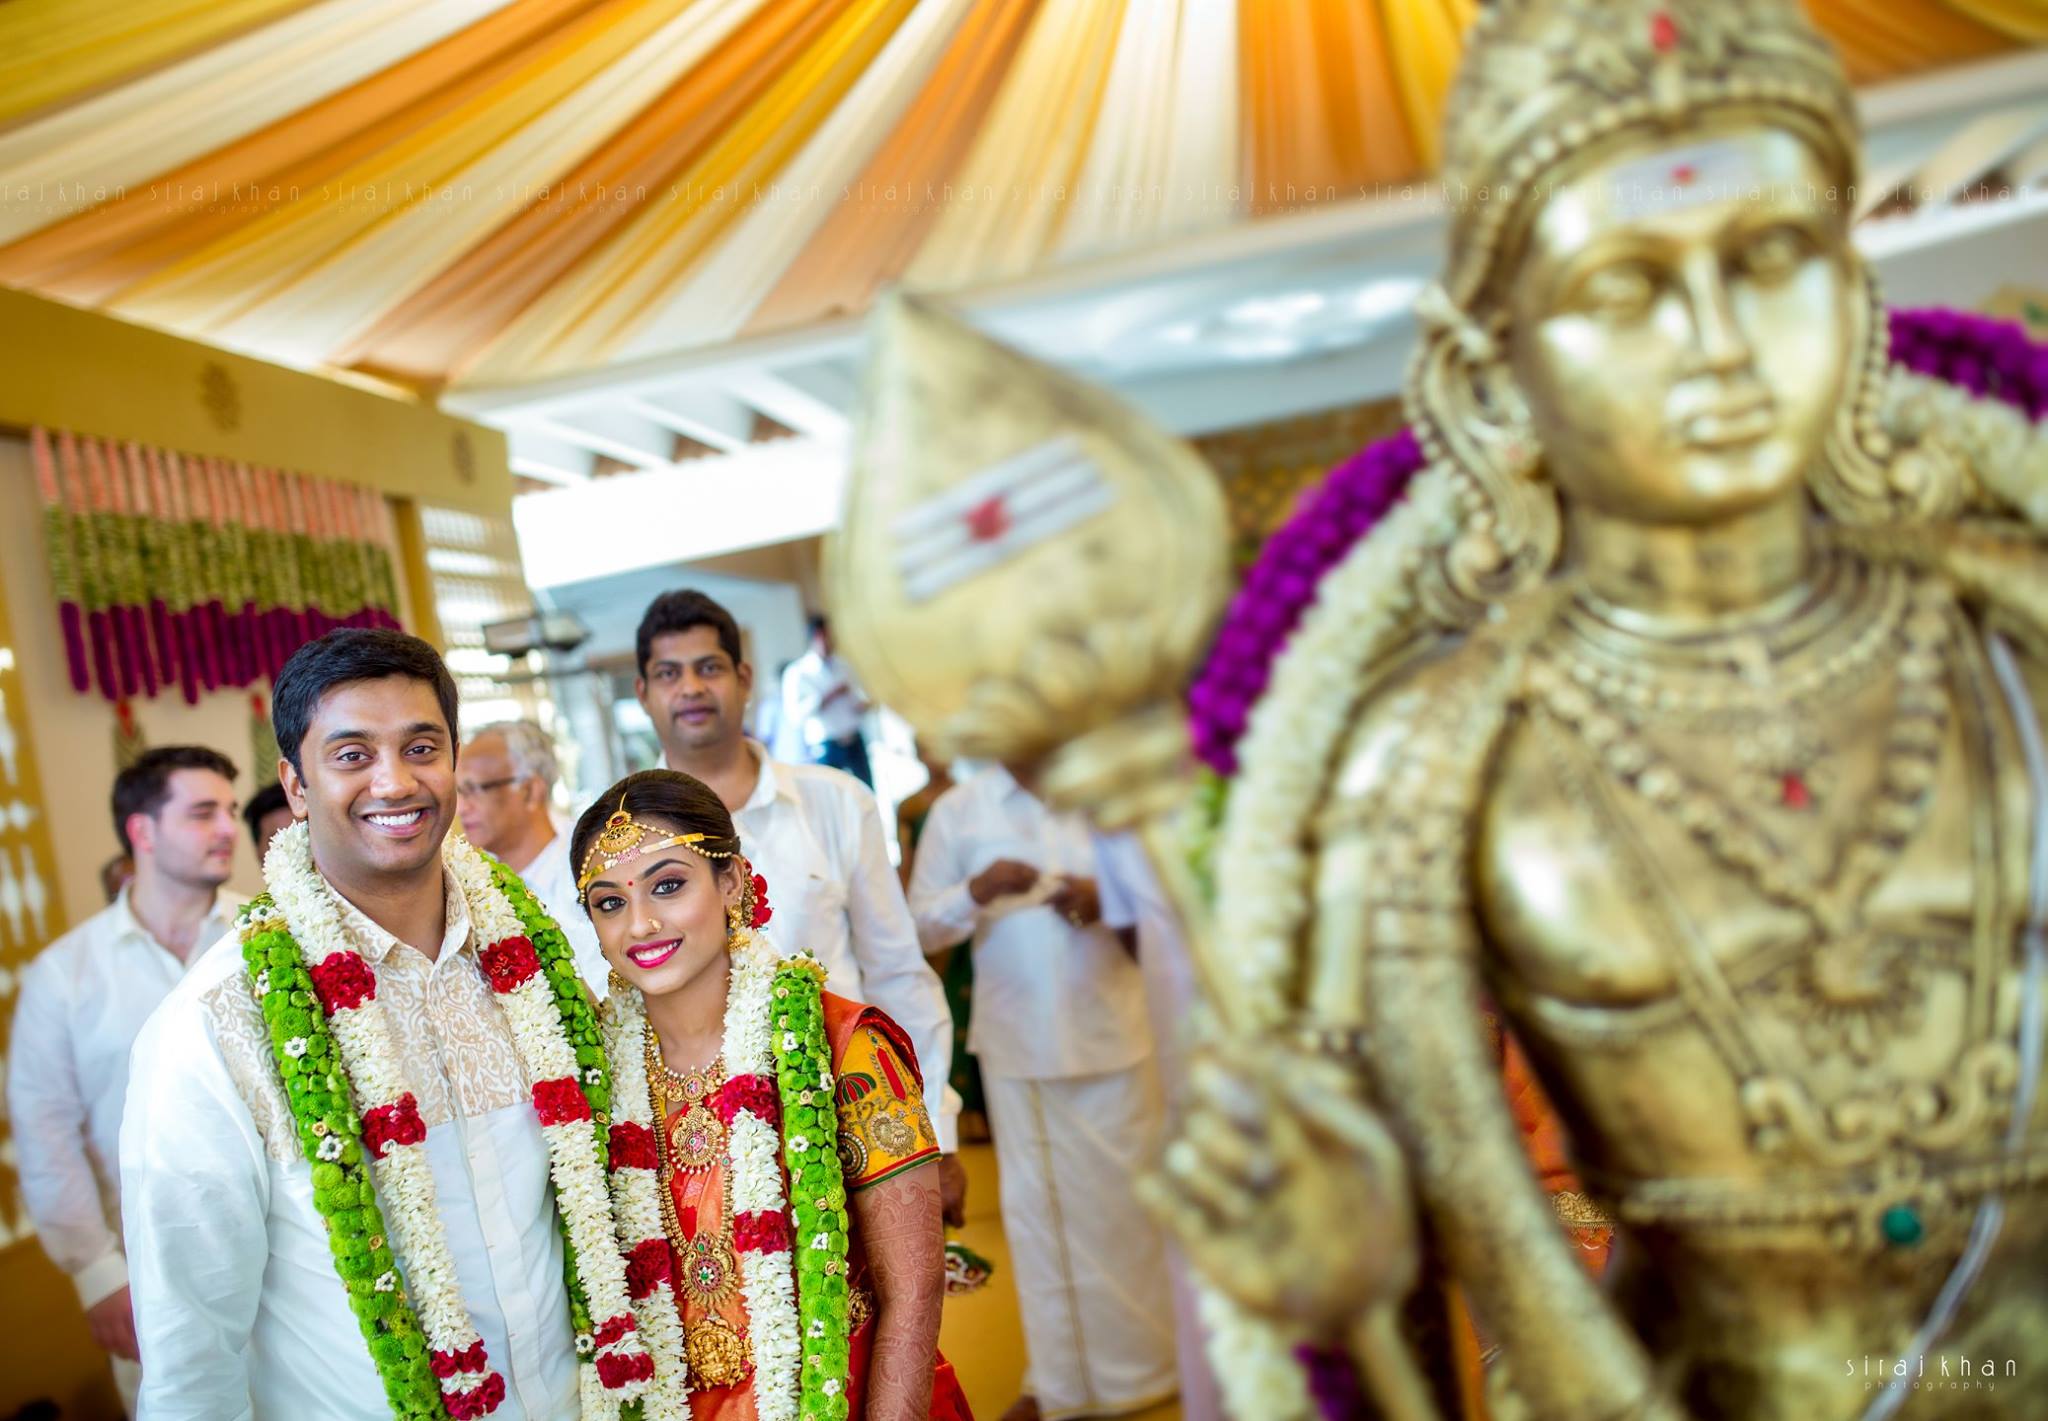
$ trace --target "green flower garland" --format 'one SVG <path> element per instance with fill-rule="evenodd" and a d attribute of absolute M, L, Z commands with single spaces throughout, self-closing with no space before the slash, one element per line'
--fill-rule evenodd
<path fill-rule="evenodd" d="M 425 1336 L 402 1288 L 378 1291 L 377 1279 L 398 1272 L 365 1162 L 360 1120 L 352 1105 L 339 1051 L 317 999 L 303 954 L 268 893 L 250 902 L 239 921 L 245 966 L 269 1031 L 273 1057 L 286 1092 L 302 1150 L 311 1165 L 314 1206 L 326 1225 L 337 1270 L 393 1412 L 398 1418 L 446 1421 L 448 1414 L 431 1367 Z M 320 1154 L 333 1138 L 341 1141 L 337 1158 L 326 1160 Z M 286 1046 L 296 1039 L 306 1042 L 303 1054 L 294 1057 Z"/>
<path fill-rule="evenodd" d="M 773 980 L 775 1030 L 771 1035 L 783 1116 L 784 1157 L 788 1165 L 799 1324 L 802 1346 L 801 1416 L 807 1421 L 845 1421 L 849 1410 L 847 1383 L 850 1371 L 847 1195 L 837 1147 L 838 1122 L 831 1077 L 831 1048 L 825 1031 L 819 967 L 814 958 L 797 957 L 780 966 Z M 801 1133 L 814 1147 L 798 1154 L 786 1146 Z M 814 1250 L 811 1242 L 823 1234 L 827 1247 Z M 783 1048 L 792 1035 L 797 1043 L 792 1051 Z"/>

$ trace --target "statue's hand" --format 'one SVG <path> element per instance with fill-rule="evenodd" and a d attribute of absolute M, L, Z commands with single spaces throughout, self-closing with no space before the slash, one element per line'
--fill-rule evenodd
<path fill-rule="evenodd" d="M 1306 1326 L 1317 1335 L 1336 1337 L 1374 1305 L 1397 1300 L 1412 1287 L 1417 1268 L 1416 1238 L 1405 1171 L 1398 1147 L 1360 1093 L 1354 1077 L 1328 1060 L 1292 1050 L 1271 1048 L 1223 1060 L 1212 1053 L 1197 1060 L 1190 1073 L 1190 1100 L 1183 1135 L 1165 1151 L 1161 1172 L 1141 1182 L 1142 1195 L 1208 1281 L 1247 1309 Z"/>

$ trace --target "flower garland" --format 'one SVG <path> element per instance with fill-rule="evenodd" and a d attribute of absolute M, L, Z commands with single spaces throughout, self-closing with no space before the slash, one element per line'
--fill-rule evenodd
<path fill-rule="evenodd" d="M 111 701 L 178 686 L 189 703 L 208 691 L 275 676 L 296 647 L 338 626 L 396 626 L 396 584 L 380 498 L 371 491 L 279 472 L 36 428 L 31 443 L 71 685 L 81 694 L 96 688 Z"/>
<path fill-rule="evenodd" d="M 836 1147 L 837 1119 L 821 999 L 823 969 L 808 954 L 782 958 L 761 936 L 748 931 L 736 945 L 723 1033 L 728 1079 L 711 1104 L 727 1127 L 731 1165 L 734 1245 L 739 1261 L 753 1367 L 753 1399 L 761 1421 L 843 1421 L 848 1412 L 849 1322 L 846 1194 Z M 628 1259 L 635 1309 L 656 1368 L 645 1404 L 645 1421 L 688 1421 L 687 1361 L 674 1290 L 672 1250 L 661 1219 L 654 1122 L 642 1066 L 649 1028 L 639 990 L 621 983 L 608 996 L 602 1012 L 608 1052 L 618 1064 L 620 1093 L 609 1151 L 619 1247 Z M 757 888 L 756 924 L 767 920 L 766 896 Z"/>
<path fill-rule="evenodd" d="M 495 1411 L 505 1392 L 461 1297 L 424 1148 L 426 1133 L 371 966 L 349 942 L 336 901 L 314 866 L 305 824 L 282 831 L 264 858 L 269 892 L 252 902 L 240 918 L 245 963 L 265 1018 L 304 1151 L 314 1170 L 315 1206 L 327 1224 L 340 1272 L 396 1416 L 465 1420 Z M 442 856 L 485 946 L 478 958 L 506 1014 L 549 1150 L 558 1214 L 568 1242 L 572 1320 L 592 1345 L 580 1369 L 584 1399 L 636 1399 L 653 1371 L 627 1304 L 624 1266 L 613 1248 L 602 1153 L 603 1127 L 591 1100 L 609 1087 L 581 991 L 569 993 L 585 1012 L 563 1011 L 553 986 L 567 951 L 553 931 L 546 966 L 492 866 L 458 836 L 450 836 Z M 402 1286 L 394 1255 L 406 1261 Z"/>

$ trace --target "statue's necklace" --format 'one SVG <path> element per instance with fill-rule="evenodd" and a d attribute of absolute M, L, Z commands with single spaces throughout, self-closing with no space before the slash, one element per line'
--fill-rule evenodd
<path fill-rule="evenodd" d="M 1614 707 L 1549 658 L 1537 661 L 1530 672 L 1530 688 L 1550 715 L 1572 729 L 1614 777 L 1685 828 L 1716 860 L 1749 881 L 1765 898 L 1805 914 L 1826 939 L 1843 938 L 1857 926 L 1865 896 L 1893 865 L 1924 819 L 1946 730 L 1950 702 L 1941 684 L 1951 596 L 1943 586 L 1931 583 L 1915 587 L 1897 628 L 1896 697 L 1876 804 L 1830 869 L 1815 874 L 1783 852 L 1742 808 L 1656 751 L 1627 711 Z M 1804 808 L 1804 781 L 1787 781 L 1782 804 Z"/>

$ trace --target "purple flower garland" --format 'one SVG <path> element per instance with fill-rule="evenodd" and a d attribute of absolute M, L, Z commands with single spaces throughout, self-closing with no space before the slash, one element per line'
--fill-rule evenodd
<path fill-rule="evenodd" d="M 1269 684 L 1273 664 L 1314 600 L 1319 582 L 1400 500 L 1424 459 L 1411 431 L 1406 430 L 1370 446 L 1334 468 L 1265 544 L 1229 607 L 1208 658 L 1187 694 L 1195 754 L 1214 772 L 1227 778 L 1237 771 L 1236 749 L 1254 706 Z M 2021 325 L 1943 308 L 1891 312 L 1891 358 L 1912 371 L 1964 387 L 1979 397 L 2000 399 L 2036 420 L 2048 415 L 2048 345 L 2031 340 Z"/>

